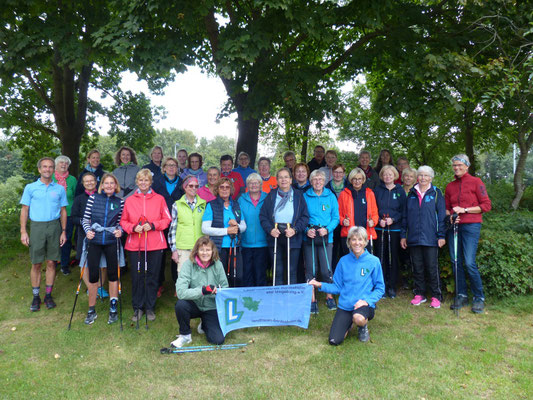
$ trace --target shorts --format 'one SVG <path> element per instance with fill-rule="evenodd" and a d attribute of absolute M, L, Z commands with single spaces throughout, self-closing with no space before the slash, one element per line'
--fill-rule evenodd
<path fill-rule="evenodd" d="M 362 306 L 357 309 L 352 311 L 352 315 L 357 314 L 359 314 L 369 321 L 373 319 L 375 315 L 375 309 L 369 306 Z"/>
<path fill-rule="evenodd" d="M 39 264 L 46 260 L 59 261 L 61 257 L 60 237 L 62 232 L 61 228 L 60 219 L 45 222 L 35 221 L 30 221 L 30 236 L 29 245 L 31 264 Z"/>

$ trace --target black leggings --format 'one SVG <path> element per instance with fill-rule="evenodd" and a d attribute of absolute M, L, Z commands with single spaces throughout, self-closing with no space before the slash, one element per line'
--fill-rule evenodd
<path fill-rule="evenodd" d="M 329 343 L 332 345 L 340 345 L 344 340 L 346 334 L 352 325 L 353 321 L 353 314 L 360 314 L 364 317 L 369 320 L 369 321 L 373 319 L 375 313 L 375 309 L 371 307 L 367 306 L 363 306 L 356 310 L 348 311 L 338 308 L 331 326 L 329 336 Z"/>
<path fill-rule="evenodd" d="M 105 245 L 90 243 L 90 246 L 87 260 L 89 268 L 89 283 L 96 283 L 99 281 L 100 267 L 100 261 L 102 253 L 105 255 L 107 266 L 108 281 L 113 282 L 118 281 L 117 264 L 118 266 L 117 255 L 117 246 L 116 241 L 112 243 Z"/>
<path fill-rule="evenodd" d="M 212 344 L 219 345 L 223 344 L 225 339 L 219 323 L 216 309 L 201 311 L 197 306 L 195 302 L 190 300 L 185 300 L 179 299 L 175 305 L 175 312 L 179 325 L 179 331 L 181 335 L 186 335 L 191 334 L 190 321 L 193 318 L 201 318 L 202 324 L 202 328 L 205 332 L 207 341 Z"/>

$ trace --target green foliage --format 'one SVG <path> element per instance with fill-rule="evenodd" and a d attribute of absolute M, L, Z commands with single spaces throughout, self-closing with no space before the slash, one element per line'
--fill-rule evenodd
<path fill-rule="evenodd" d="M 20 230 L 19 217 L 21 208 L 19 202 L 26 182 L 23 177 L 16 175 L 8 178 L 0 184 L 0 249 L 4 249 L 7 247 L 19 242 L 20 234 Z"/>
<path fill-rule="evenodd" d="M 220 135 L 216 135 L 211 139 L 201 138 L 195 150 L 197 152 L 203 156 L 203 169 L 206 170 L 211 166 L 220 166 L 220 157 L 226 154 L 233 155 L 235 152 L 235 140 Z"/>
<path fill-rule="evenodd" d="M 511 202 L 514 196 L 513 186 L 510 182 L 500 181 L 496 183 L 486 185 L 488 193 L 492 203 L 492 209 L 497 212 L 509 211 L 511 207 Z M 533 212 L 533 187 L 529 186 L 521 199 L 520 206 L 522 208 Z"/>
<path fill-rule="evenodd" d="M 481 274 L 486 294 L 491 297 L 504 297 L 529 293 L 533 292 L 533 264 L 530 259 L 533 252 L 533 211 L 514 211 L 512 212 L 492 212 L 484 215 L 476 261 Z M 449 256 L 449 252 L 447 248 L 439 254 L 439 264 L 443 286 L 449 293 L 454 293 L 454 284 L 453 267 Z"/>

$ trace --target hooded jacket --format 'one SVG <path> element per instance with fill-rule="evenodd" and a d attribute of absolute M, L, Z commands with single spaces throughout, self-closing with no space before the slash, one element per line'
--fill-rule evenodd
<path fill-rule="evenodd" d="M 322 193 L 320 196 L 316 194 L 313 188 L 305 191 L 303 195 L 307 205 L 309 216 L 309 225 L 315 226 L 318 225 L 327 229 L 328 233 L 328 243 L 333 243 L 333 231 L 339 224 L 339 209 L 337 199 L 333 192 L 326 188 L 324 188 Z M 307 241 L 308 239 L 307 235 L 305 235 L 303 240 Z"/>
<path fill-rule="evenodd" d="M 384 183 L 380 183 L 374 190 L 376 201 L 378 208 L 378 214 L 382 219 L 384 215 L 387 215 L 393 219 L 393 224 L 389 226 L 391 231 L 400 231 L 402 222 L 402 219 L 406 198 L 405 192 L 401 185 L 395 185 L 395 187 L 390 190 L 386 187 Z M 378 223 L 376 230 L 380 231 L 383 229 Z"/>
<path fill-rule="evenodd" d="M 122 165 L 118 167 L 113 171 L 113 175 L 116 177 L 120 185 L 121 190 L 116 196 L 124 198 L 136 187 L 136 174 L 140 169 L 137 164 L 129 163 L 128 164 Z"/>
<path fill-rule="evenodd" d="M 416 188 L 419 185 L 415 185 L 410 191 L 405 204 L 405 211 L 402 219 L 401 238 L 406 238 L 408 246 L 438 246 L 438 239 L 445 239 L 445 222 L 446 214 L 444 198 L 440 190 L 432 185 L 428 188 L 420 202 L 419 193 Z"/>
<path fill-rule="evenodd" d="M 124 231 L 128 233 L 125 249 L 131 251 L 145 250 L 145 233 L 135 233 L 134 229 L 142 218 L 152 225 L 152 230 L 147 232 L 146 243 L 146 251 L 159 250 L 167 248 L 167 243 L 163 231 L 169 226 L 171 219 L 164 197 L 151 190 L 145 194 L 137 191 L 126 199 L 123 214 L 120 223 Z"/>
<path fill-rule="evenodd" d="M 246 230 L 242 235 L 241 241 L 241 246 L 247 248 L 256 248 L 267 247 L 267 237 L 261 226 L 259 218 L 260 211 L 268 194 L 263 192 L 262 191 L 257 206 L 253 204 L 249 193 L 247 192 L 238 198 L 238 202 L 241 208 L 242 216 L 246 222 L 247 226 Z"/>

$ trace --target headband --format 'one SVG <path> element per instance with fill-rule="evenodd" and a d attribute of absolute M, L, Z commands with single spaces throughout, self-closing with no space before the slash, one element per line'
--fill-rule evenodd
<path fill-rule="evenodd" d="M 455 155 L 452 159 L 452 162 L 457 161 L 461 162 L 467 166 L 468 167 L 470 166 L 470 162 L 467 160 L 463 158 L 456 156 Z"/>

